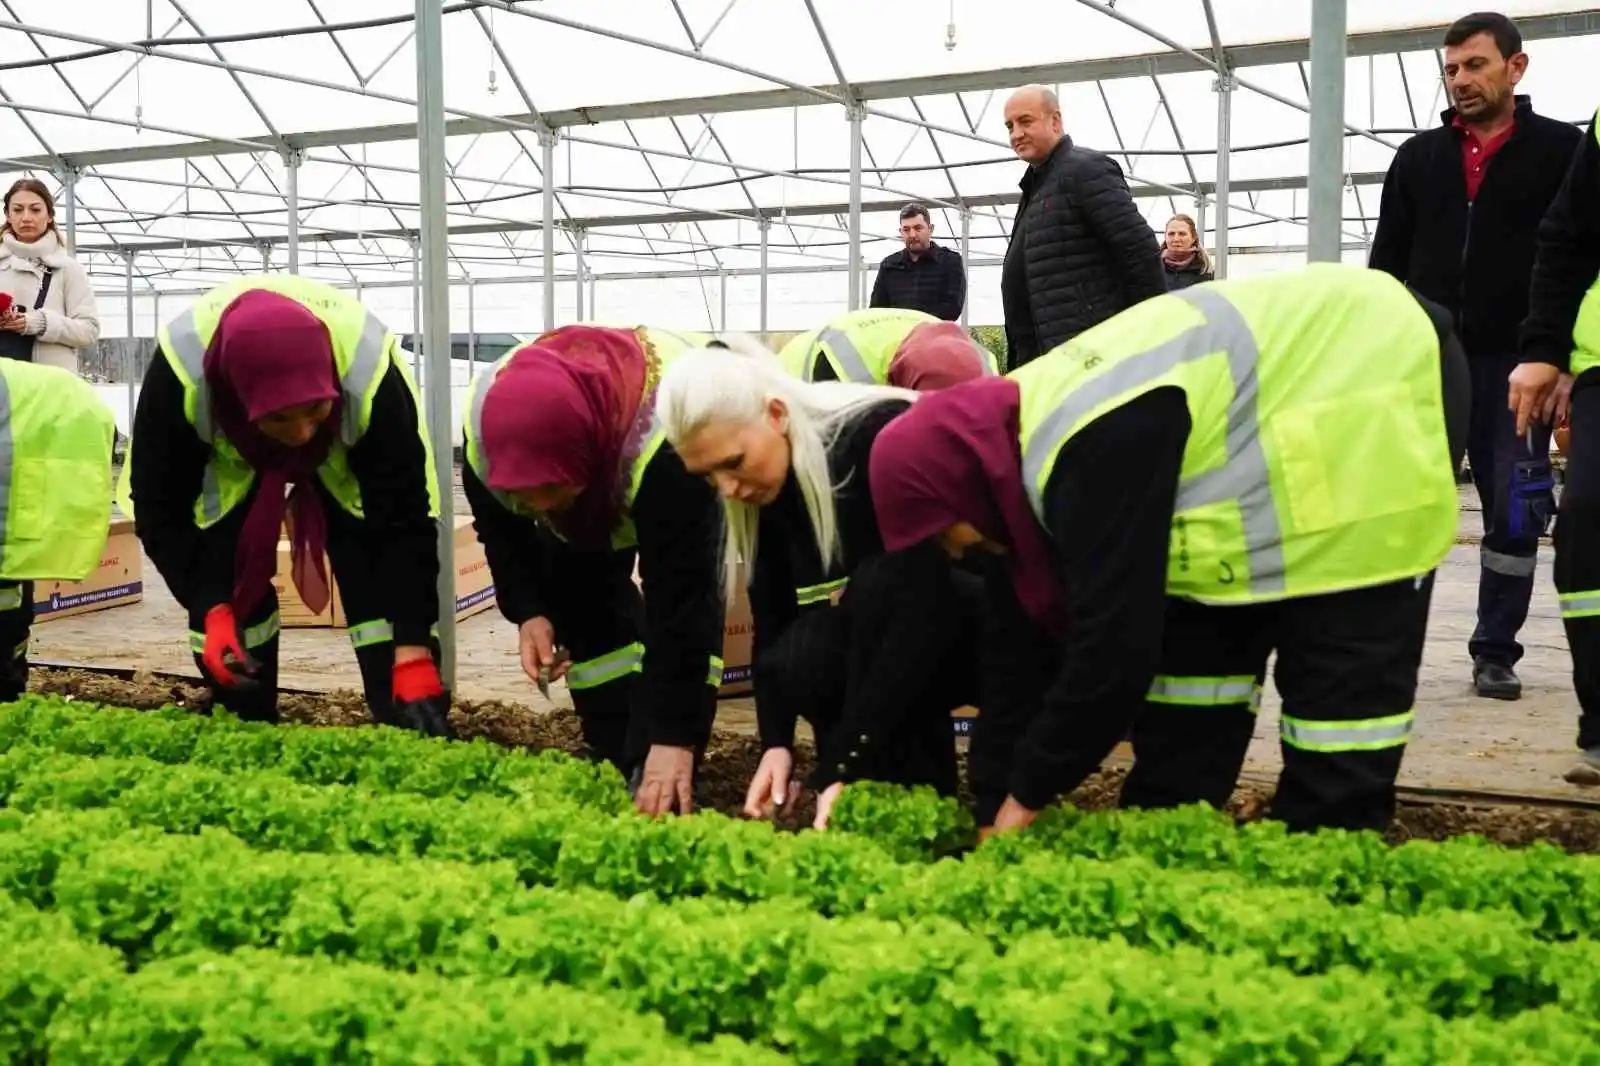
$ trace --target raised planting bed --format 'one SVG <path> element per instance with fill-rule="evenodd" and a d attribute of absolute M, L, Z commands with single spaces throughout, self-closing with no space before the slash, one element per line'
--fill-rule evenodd
<path fill-rule="evenodd" d="M 0 1060 L 17 1063 L 469 1063 L 948 1064 L 1145 1063 L 1596 1063 L 1600 1049 L 1600 860 L 1542 844 L 1514 850 L 1475 838 L 1393 845 L 1371 834 L 1296 835 L 1201 808 L 1162 812 L 1051 811 L 1033 830 L 976 846 L 965 809 L 928 792 L 858 784 L 843 792 L 828 832 L 791 832 L 710 812 L 655 820 L 636 815 L 616 771 L 559 750 L 476 740 L 452 743 L 371 727 L 248 724 L 175 706 L 143 711 L 57 695 L 0 705 L 0 931 L 12 960 L 0 976 Z M 460 724 L 502 721 L 463 707 Z M 532 723 L 558 736 L 559 716 Z"/>
<path fill-rule="evenodd" d="M 1514 798 L 1401 789 L 1401 806 L 1388 834 L 1390 841 L 1441 840 L 1473 833 L 1513 847 L 1545 840 L 1577 853 L 1600 853 L 1600 806 L 1575 806 L 1529 797 L 1519 802 Z M 120 670 L 34 668 L 31 687 L 34 691 L 140 709 L 155 709 L 163 706 L 198 707 L 204 704 L 204 690 L 192 680 Z M 464 737 L 481 737 L 502 746 L 581 753 L 581 735 L 576 716 L 567 708 L 537 708 L 498 701 L 456 703 L 451 722 Z M 737 815 L 742 807 L 746 788 L 761 756 L 759 744 L 748 734 L 717 729 L 703 766 L 699 794 L 703 802 L 722 813 Z M 313 725 L 350 726 L 371 725 L 361 694 L 346 691 L 327 693 L 285 692 L 279 704 L 286 721 Z M 1125 771 L 1115 768 L 1096 773 L 1070 797 L 1072 804 L 1087 811 L 1114 808 Z M 1266 809 L 1271 787 L 1247 782 L 1236 791 L 1229 809 L 1241 822 L 1255 821 Z M 814 810 L 812 796 L 806 795 L 781 821 L 785 827 L 809 826 Z M 797 753 L 798 773 L 805 774 L 813 752 L 802 742 Z"/>

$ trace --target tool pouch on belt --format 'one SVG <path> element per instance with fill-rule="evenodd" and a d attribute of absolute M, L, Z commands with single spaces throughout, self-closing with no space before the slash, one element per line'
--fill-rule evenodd
<path fill-rule="evenodd" d="M 1545 534 L 1555 511 L 1554 489 L 1555 485 L 1553 470 L 1547 459 L 1529 459 L 1514 463 L 1511 496 L 1507 510 L 1508 531 L 1513 540 L 1534 539 Z"/>

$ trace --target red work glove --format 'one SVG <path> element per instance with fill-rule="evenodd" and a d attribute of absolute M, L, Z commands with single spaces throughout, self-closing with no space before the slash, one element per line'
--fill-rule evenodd
<path fill-rule="evenodd" d="M 431 736 L 452 737 L 453 733 L 448 722 L 449 702 L 445 694 L 437 666 L 430 656 L 396 663 L 392 672 L 392 689 L 395 720 L 393 724 Z"/>
<path fill-rule="evenodd" d="M 205 637 L 202 661 L 206 671 L 217 684 L 227 688 L 237 688 L 248 684 L 259 667 L 259 663 L 251 657 L 243 644 L 231 606 L 220 604 L 209 609 L 205 617 Z"/>

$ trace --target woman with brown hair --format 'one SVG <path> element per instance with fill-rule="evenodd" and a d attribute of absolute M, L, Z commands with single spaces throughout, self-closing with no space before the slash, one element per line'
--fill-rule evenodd
<path fill-rule="evenodd" d="M 70 254 L 56 226 L 54 200 L 47 186 L 35 178 L 22 178 L 13 183 L 4 196 L 5 221 L 0 230 L 0 356 L 78 371 L 78 350 L 93 346 L 99 340 L 100 328 L 93 291 L 86 271 Z"/>
<path fill-rule="evenodd" d="M 1198 283 L 1214 281 L 1215 275 L 1209 257 L 1200 242 L 1196 224 L 1193 218 L 1184 214 L 1177 214 L 1167 221 L 1161 249 L 1167 287 L 1168 291 L 1180 290 Z"/>

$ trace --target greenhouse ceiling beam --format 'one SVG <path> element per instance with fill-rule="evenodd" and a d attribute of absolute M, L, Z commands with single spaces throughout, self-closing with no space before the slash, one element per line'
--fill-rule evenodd
<path fill-rule="evenodd" d="M 589 230 L 658 224 L 663 225 L 738 220 L 757 222 L 763 215 L 768 218 L 839 215 L 848 210 L 848 204 L 830 203 L 768 208 L 757 213 L 744 209 L 666 212 L 619 216 L 577 217 L 557 223 L 557 227 Z M 248 244 L 281 245 L 287 238 L 283 236 L 271 236 L 252 241 L 200 239 L 101 244 L 79 243 L 79 252 L 163 251 L 203 247 L 226 247 Z M 415 232 L 410 229 L 370 229 L 355 233 L 320 232 L 299 235 L 303 245 L 365 239 L 408 240 Z M 451 237 L 541 230 L 542 222 L 531 220 L 465 224 L 449 228 Z M 1232 190 L 1242 194 L 1306 189 L 1307 181 L 1303 176 L 1234 180 Z M 1013 191 L 966 198 L 969 208 L 999 207 L 1017 203 L 1018 194 Z M 862 214 L 897 212 L 904 204 L 899 199 L 863 202 Z M 1365 186 L 1382 185 L 1386 174 L 1376 171 L 1349 174 L 1346 182 Z M 1216 191 L 1212 182 L 1171 186 L 1190 195 L 1212 195 Z M 1132 194 L 1137 198 L 1160 198 L 1169 195 L 1169 187 L 1136 187 Z"/>
<path fill-rule="evenodd" d="M 1207 71 L 1210 65 L 1178 50 L 1106 58 L 852 83 L 851 88 L 857 100 L 870 101 L 1013 88 L 1025 84 L 1063 84 Z M 779 89 L 584 107 L 490 117 L 457 118 L 447 122 L 447 136 L 454 137 L 526 128 L 542 123 L 556 129 L 630 120 L 779 109 L 839 103 L 828 86 L 805 90 Z M 204 138 L 173 144 L 61 153 L 61 160 L 78 167 L 279 150 L 277 144 L 264 144 L 260 133 L 242 137 Z M 1350 34 L 1347 53 L 1353 57 L 1432 51 L 1437 48 L 1448 24 L 1432 25 Z M 297 150 L 349 145 L 413 141 L 417 136 L 414 122 L 283 134 L 283 146 Z M 1525 41 L 1600 34 L 1600 11 L 1592 9 L 1519 17 L 1516 21 Z M 1309 38 L 1233 46 L 1225 49 L 1230 68 L 1288 65 L 1309 60 Z M 56 162 L 46 155 L 21 159 L 26 166 L 49 169 Z M 0 22 L 0 29 L 23 27 Z M 340 91 L 361 92 L 351 86 Z"/>
<path fill-rule="evenodd" d="M 763 272 L 759 266 L 748 267 L 704 268 L 670 271 L 638 271 L 607 273 L 585 272 L 585 279 L 614 282 L 637 281 L 686 280 L 727 277 L 757 277 Z M 542 282 L 543 274 L 496 275 L 450 278 L 451 286 L 466 286 L 525 285 Z M 813 265 L 771 266 L 765 271 L 769 276 L 830 274 L 850 269 L 849 264 L 840 263 Z M 1305 254 L 1305 244 L 1271 245 L 1233 246 L 1230 250 L 1235 256 Z M 367 279 L 335 286 L 342 289 L 393 289 L 410 288 L 413 282 L 407 277 L 400 279 Z M 199 295 L 209 291 L 209 287 L 152 288 L 141 295 L 144 299 L 153 294 L 168 296 Z M 1349 241 L 1342 246 L 1346 252 L 1365 252 L 1368 246 L 1365 242 Z M 555 274 L 557 283 L 571 283 L 577 280 L 576 272 L 566 271 Z M 116 278 L 120 281 L 123 275 L 91 271 L 93 277 Z M 978 265 L 999 269 L 1003 262 L 998 258 Z M 121 284 L 115 289 L 106 288 L 95 291 L 122 296 Z M 207 271 L 223 277 L 237 276 L 231 271 Z"/>

